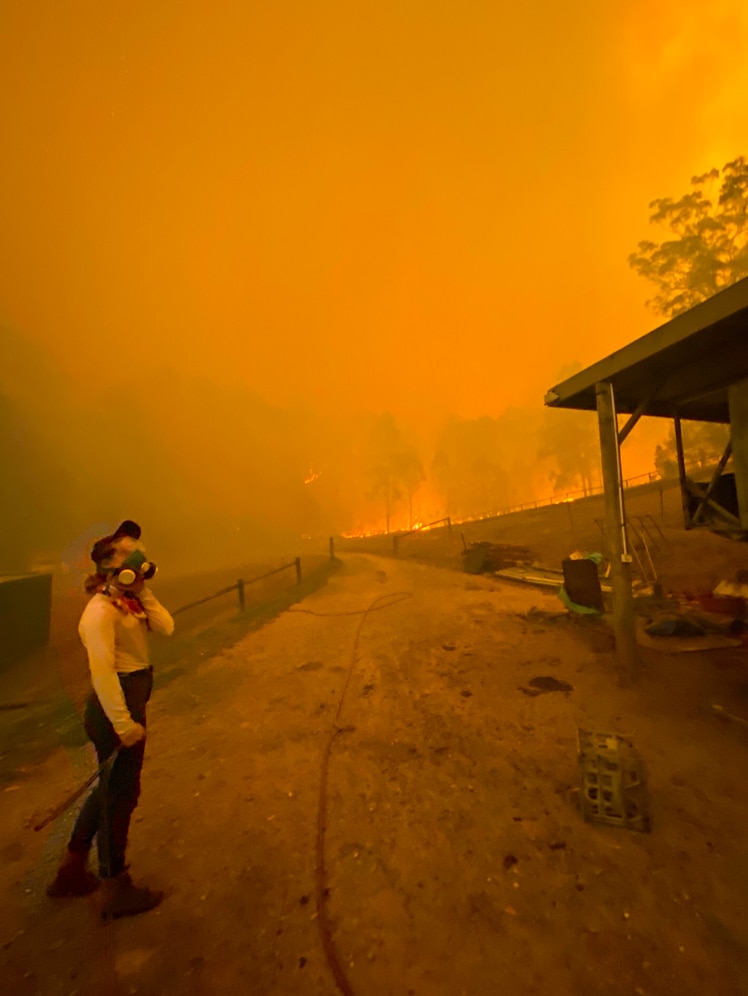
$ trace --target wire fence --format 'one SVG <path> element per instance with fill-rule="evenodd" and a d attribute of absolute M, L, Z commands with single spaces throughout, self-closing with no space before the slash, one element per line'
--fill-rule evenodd
<path fill-rule="evenodd" d="M 540 499 L 518 504 L 491 514 L 491 518 L 536 508 L 579 500 L 604 494 L 604 489 L 603 485 L 598 485 L 567 492 L 559 493 Z M 664 481 L 656 471 L 643 474 L 623 480 L 623 487 L 626 489 L 644 484 Z M 486 517 L 470 517 L 460 522 L 478 521 L 477 519 Z"/>
<path fill-rule="evenodd" d="M 401 541 L 410 536 L 421 535 L 439 526 L 446 527 L 451 536 L 452 526 L 485 521 L 532 509 L 564 504 L 604 494 L 604 487 L 600 485 L 555 494 L 547 497 L 518 504 L 480 516 L 473 516 L 457 519 L 447 516 L 411 530 L 399 530 L 390 534 L 384 533 L 371 535 L 382 537 L 392 535 L 393 554 L 398 554 Z M 628 478 L 623 481 L 623 487 L 627 489 L 645 484 L 658 482 L 663 486 L 667 483 L 655 471 Z M 346 537 L 353 540 L 361 537 Z"/>
<path fill-rule="evenodd" d="M 245 586 L 262 581 L 272 576 L 293 568 L 296 572 L 296 584 L 300 585 L 303 580 L 302 576 L 301 557 L 296 557 L 293 562 L 287 564 L 251 579 L 239 579 L 234 583 L 213 594 L 179 607 L 170 614 L 174 616 L 223 596 L 232 591 L 237 591 L 239 611 L 243 613 L 246 607 L 245 594 Z"/>

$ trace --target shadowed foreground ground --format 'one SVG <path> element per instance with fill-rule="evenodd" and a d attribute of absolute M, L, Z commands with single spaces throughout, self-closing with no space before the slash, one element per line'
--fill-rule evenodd
<path fill-rule="evenodd" d="M 616 687 L 610 637 L 603 625 L 569 618 L 553 594 L 426 566 L 351 554 L 320 591 L 215 656 L 186 655 L 174 680 L 161 683 L 152 701 L 143 791 L 131 838 L 132 873 L 169 893 L 159 911 L 104 926 L 96 918 L 95 899 L 52 901 L 43 894 L 75 812 L 38 835 L 27 827 L 94 769 L 88 746 L 61 748 L 21 772 L 3 791 L 0 964 L 5 991 L 22 996 L 253 993 L 269 996 L 339 993 L 321 941 L 316 900 L 317 815 L 323 753 L 343 691 L 339 725 L 351 728 L 333 740 L 327 787 L 325 906 L 333 949 L 355 996 L 473 996 L 493 993 L 628 996 L 726 996 L 746 992 L 748 865 L 743 842 L 748 810 L 743 786 L 748 744 L 740 729 L 721 724 L 707 706 L 743 678 L 734 656 L 654 654 L 640 683 L 629 691 Z M 646 759 L 652 795 L 653 833 L 645 835 L 585 824 L 576 812 L 576 732 L 579 725 L 628 735 Z M 533 677 L 546 675 L 570 683 L 574 690 L 530 696 L 521 691 Z M 360 612 L 385 593 L 412 596 L 366 616 L 353 654 L 361 615 L 309 615 Z"/>

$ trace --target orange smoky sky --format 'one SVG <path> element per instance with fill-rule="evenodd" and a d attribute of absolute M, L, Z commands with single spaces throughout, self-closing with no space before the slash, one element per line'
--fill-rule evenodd
<path fill-rule="evenodd" d="M 644 305 L 650 290 L 625 264 L 638 239 L 649 237 L 648 204 L 654 197 L 685 193 L 692 176 L 744 153 L 748 124 L 748 13 L 744 0 L 633 0 L 509 3 L 493 0 L 405 3 L 400 0 L 289 2 L 155 0 L 102 3 L 98 0 L 4 0 L 0 60 L 0 115 L 4 147 L 0 163 L 0 324 L 43 348 L 79 391 L 122 362 L 152 373 L 164 368 L 208 377 L 218 385 L 245 385 L 273 404 L 303 403 L 343 414 L 356 410 L 498 415 L 509 405 L 538 404 L 564 365 L 575 360 L 586 365 L 661 323 Z"/>

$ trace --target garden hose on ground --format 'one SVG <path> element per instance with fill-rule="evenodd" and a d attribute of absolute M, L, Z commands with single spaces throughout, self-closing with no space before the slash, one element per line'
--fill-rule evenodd
<path fill-rule="evenodd" d="M 343 996 L 354 996 L 353 990 L 344 971 L 334 945 L 325 902 L 328 895 L 324 840 L 326 827 L 327 797 L 327 783 L 330 757 L 334 740 L 339 734 L 355 730 L 354 726 L 340 726 L 339 718 L 345 696 L 356 661 L 361 630 L 366 619 L 370 612 L 391 606 L 413 595 L 409 592 L 397 592 L 379 596 L 365 610 L 325 613 L 302 609 L 291 609 L 287 610 L 322 616 L 337 616 L 362 615 L 361 620 L 356 630 L 348 672 L 333 720 L 332 727 L 323 752 L 318 807 L 316 845 L 316 905 L 321 941 L 329 967 Z"/>
<path fill-rule="evenodd" d="M 94 774 L 90 776 L 82 786 L 71 796 L 57 807 L 43 820 L 33 827 L 34 831 L 39 831 L 55 820 L 73 804 L 97 778 L 102 777 L 106 779 L 119 752 L 120 748 L 118 746 L 100 766 Z"/>

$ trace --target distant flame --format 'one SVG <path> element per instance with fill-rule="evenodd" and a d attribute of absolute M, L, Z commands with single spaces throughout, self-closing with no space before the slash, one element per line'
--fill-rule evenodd
<path fill-rule="evenodd" d="M 309 484 L 320 477 L 320 473 L 314 471 L 310 468 L 307 473 L 307 475 L 304 481 L 305 484 Z"/>
<path fill-rule="evenodd" d="M 372 528 L 370 529 L 361 529 L 357 531 L 349 533 L 341 533 L 342 538 L 349 539 L 386 535 L 386 529 L 376 529 Z"/>
<path fill-rule="evenodd" d="M 406 534 L 411 531 L 418 531 L 424 529 L 424 523 L 419 520 L 410 527 L 404 524 L 398 527 L 390 528 L 389 534 L 383 522 L 377 526 L 371 525 L 359 528 L 349 533 L 342 533 L 340 537 L 348 539 L 383 536 L 398 534 Z M 424 531 L 428 531 L 427 527 Z"/>

